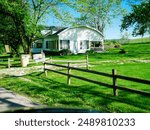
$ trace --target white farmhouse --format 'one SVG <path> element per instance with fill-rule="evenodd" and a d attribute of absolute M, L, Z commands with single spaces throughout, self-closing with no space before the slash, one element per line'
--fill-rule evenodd
<path fill-rule="evenodd" d="M 84 53 L 92 49 L 98 52 L 98 51 L 102 51 L 104 49 L 103 42 L 103 37 L 102 33 L 95 29 L 88 26 L 76 26 L 78 27 L 61 28 L 57 29 L 54 27 L 49 30 L 47 30 L 43 31 L 44 35 L 44 37 L 43 38 L 38 40 L 34 43 L 33 42 L 32 52 L 34 53 L 38 53 L 42 51 L 59 51 L 64 49 L 68 49 L 73 53 L 75 54 L 80 53 Z"/>

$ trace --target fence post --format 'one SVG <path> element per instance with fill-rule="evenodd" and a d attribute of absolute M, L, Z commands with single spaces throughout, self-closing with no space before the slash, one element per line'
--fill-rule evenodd
<path fill-rule="evenodd" d="M 46 63 L 44 63 L 44 71 L 46 78 L 47 76 L 47 70 L 45 70 L 46 66 Z"/>
<path fill-rule="evenodd" d="M 8 58 L 8 67 L 9 69 L 11 65 L 10 61 L 10 58 Z"/>
<path fill-rule="evenodd" d="M 52 63 L 52 55 L 50 58 L 50 63 Z"/>
<path fill-rule="evenodd" d="M 86 69 L 88 70 L 89 69 L 88 60 L 88 53 L 86 56 Z"/>
<path fill-rule="evenodd" d="M 67 84 L 70 85 L 71 81 L 70 72 L 71 74 L 70 62 L 68 62 L 68 73 Z"/>
<path fill-rule="evenodd" d="M 113 82 L 113 92 L 114 96 L 117 96 L 118 95 L 117 91 L 116 82 L 117 81 L 116 74 L 117 74 L 115 69 L 112 69 L 112 76 L 113 80 L 112 78 Z"/>

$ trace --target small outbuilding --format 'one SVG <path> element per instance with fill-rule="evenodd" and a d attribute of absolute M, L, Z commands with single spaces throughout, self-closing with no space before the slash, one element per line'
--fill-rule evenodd
<path fill-rule="evenodd" d="M 91 27 L 87 26 L 78 26 L 76 27 L 61 28 L 56 27 L 52 27 L 47 30 L 43 30 L 44 37 L 41 39 L 40 39 L 33 43 L 32 50 L 33 53 L 38 53 L 42 51 L 60 51 L 66 49 L 70 50 L 72 54 L 73 53 L 76 54 L 81 53 L 85 53 L 90 50 L 94 50 L 98 52 L 100 52 L 104 50 L 104 48 L 103 41 L 104 37 L 101 32 Z"/>

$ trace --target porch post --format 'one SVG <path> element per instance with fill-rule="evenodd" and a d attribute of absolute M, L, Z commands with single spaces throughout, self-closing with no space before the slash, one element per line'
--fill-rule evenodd
<path fill-rule="evenodd" d="M 58 51 L 60 51 L 60 40 L 58 36 Z"/>

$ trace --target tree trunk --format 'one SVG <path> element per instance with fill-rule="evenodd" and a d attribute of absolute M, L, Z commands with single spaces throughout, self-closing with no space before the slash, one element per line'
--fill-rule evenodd
<path fill-rule="evenodd" d="M 25 54 L 29 54 L 29 46 L 30 42 L 28 36 L 26 36 L 26 32 L 24 27 L 25 25 L 24 26 L 23 20 L 21 20 L 16 16 L 14 17 L 13 18 L 16 29 L 21 41 L 20 40 L 21 43 Z"/>

